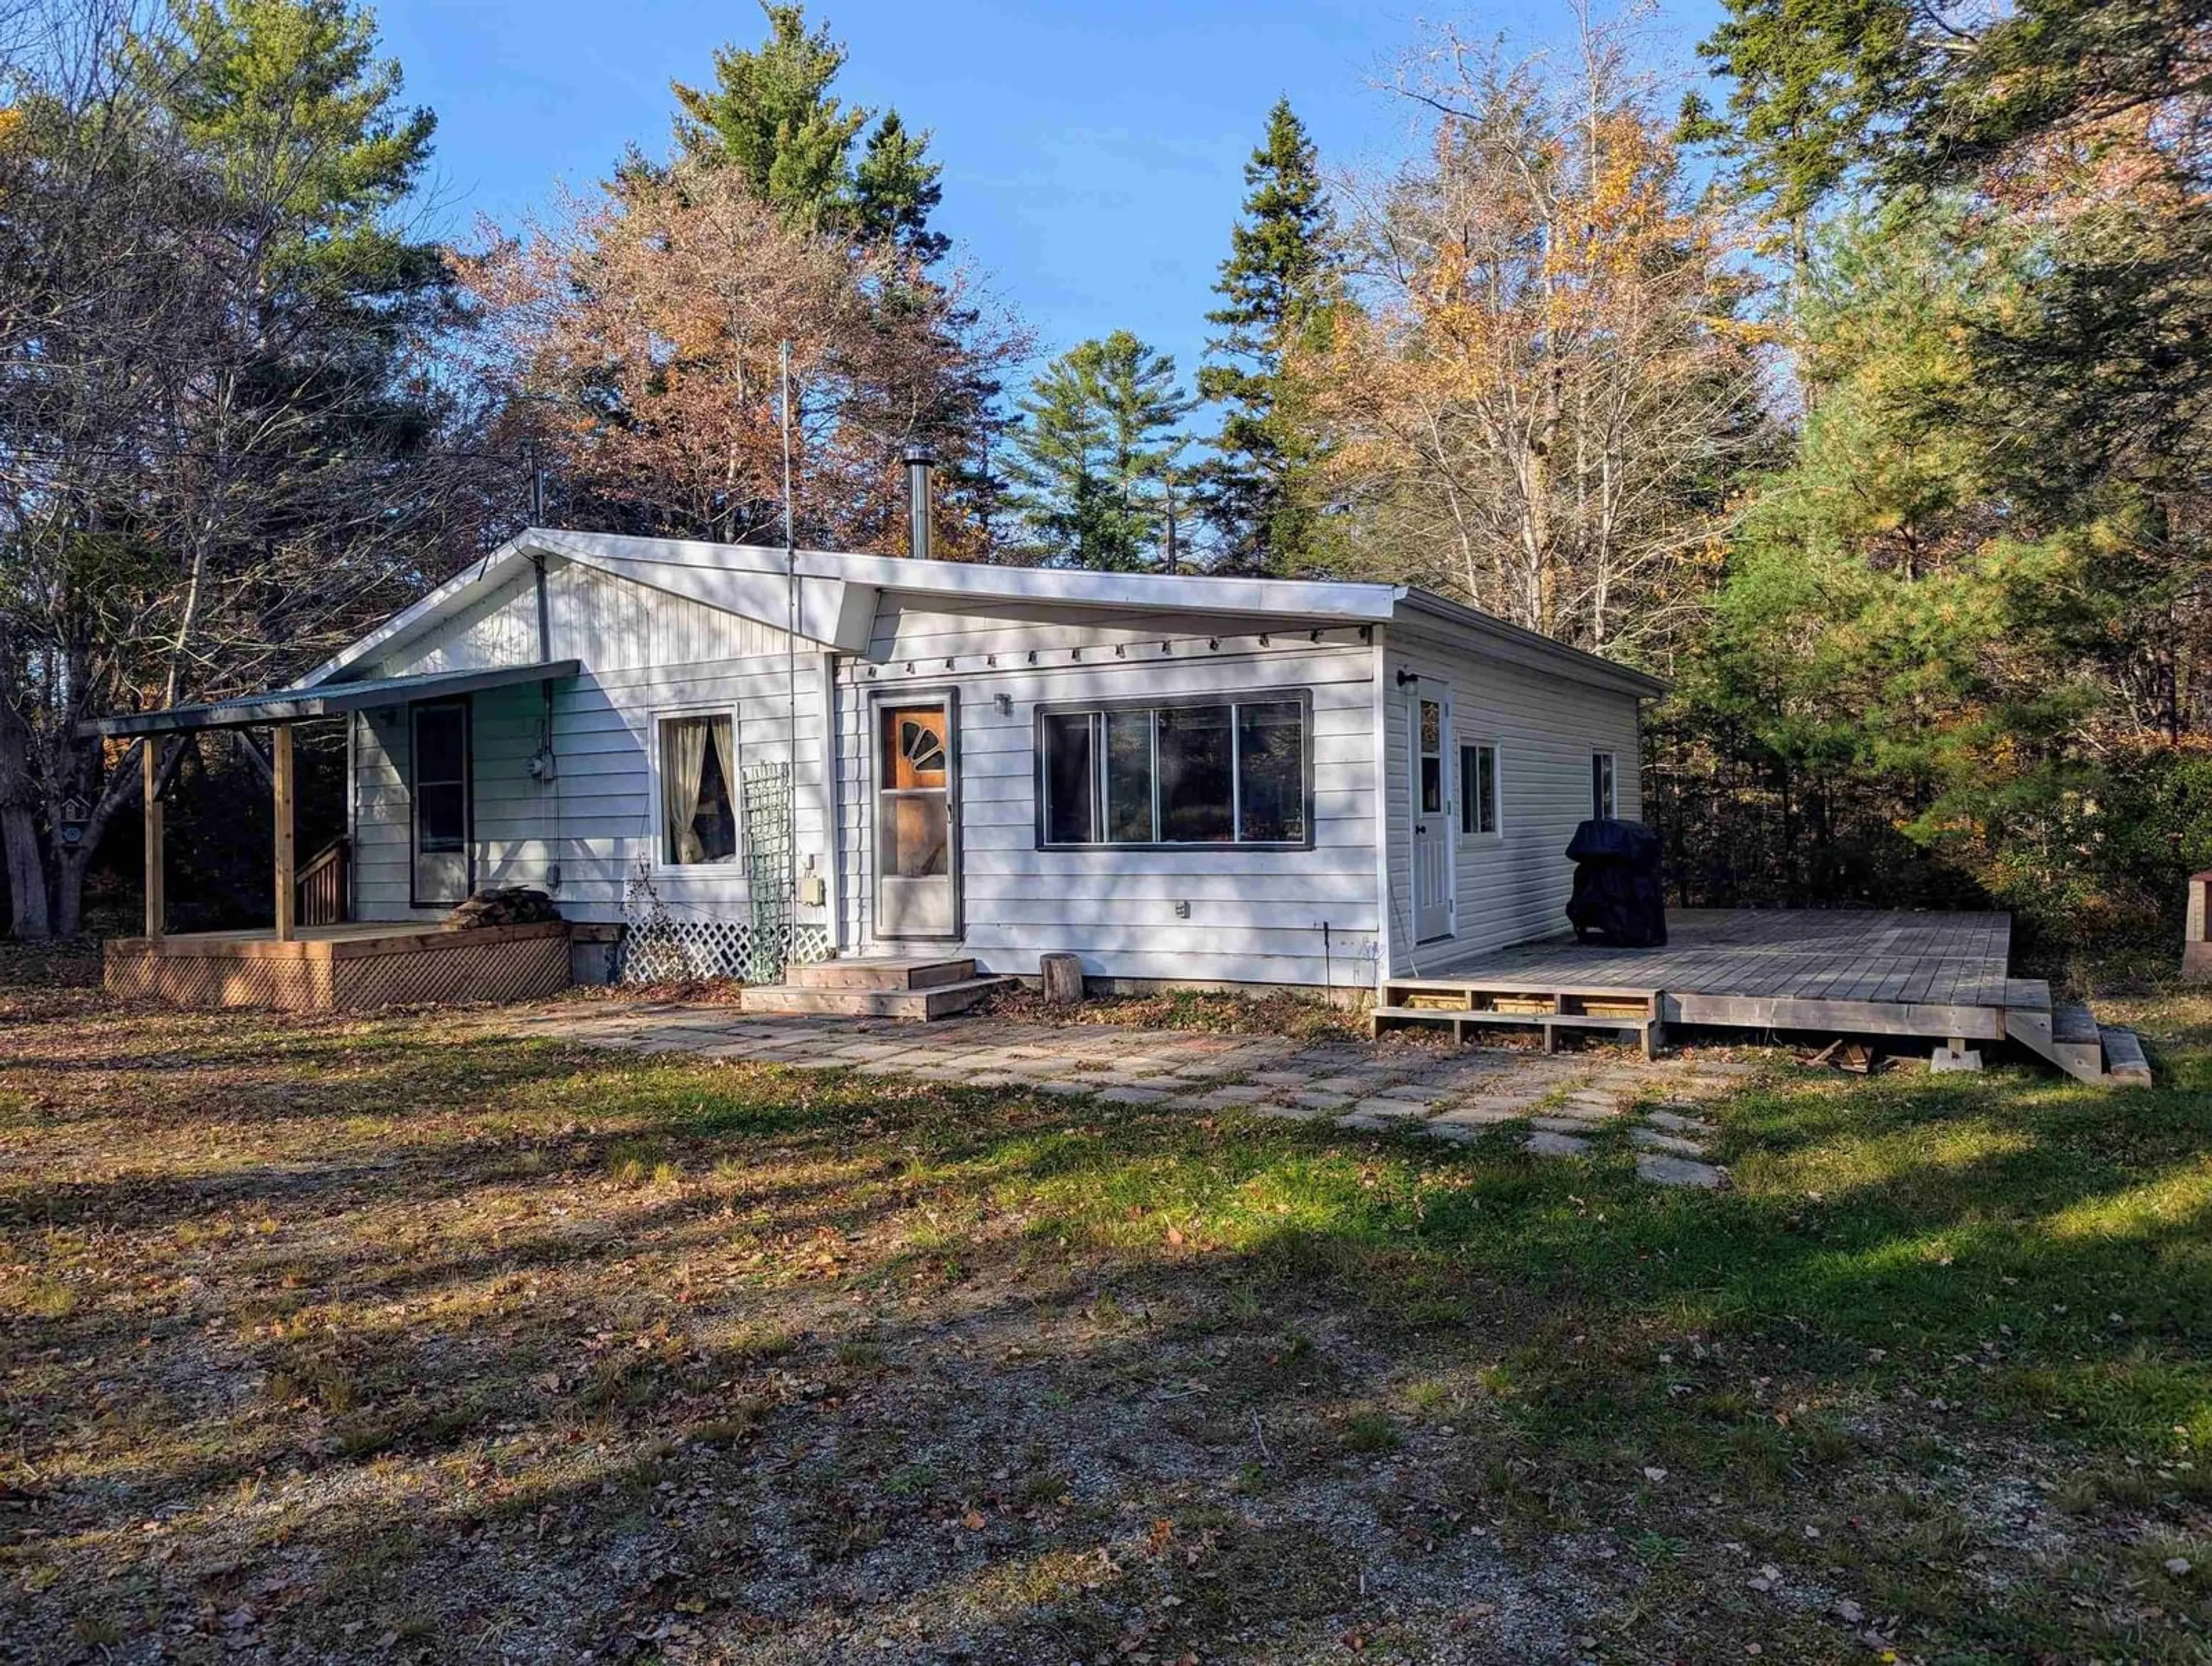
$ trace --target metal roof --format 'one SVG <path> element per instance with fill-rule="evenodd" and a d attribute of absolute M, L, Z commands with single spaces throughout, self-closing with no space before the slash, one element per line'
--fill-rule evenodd
<path fill-rule="evenodd" d="M 1413 587 L 1390 583 L 1301 581 L 1006 567 L 805 550 L 790 558 L 781 549 L 532 527 L 469 567 L 300 679 L 302 686 L 325 686 L 439 627 L 527 562 L 577 562 L 653 589 L 669 591 L 781 629 L 788 622 L 792 588 L 799 591 L 801 637 L 850 654 L 867 650 L 878 595 L 928 595 L 949 610 L 1007 603 L 1108 610 L 1273 617 L 1297 623 L 1416 622 L 1431 634 L 1478 638 L 1484 650 L 1576 680 L 1648 698 L 1666 692 L 1662 680 Z"/>
<path fill-rule="evenodd" d="M 175 707 L 146 713 L 115 714 L 81 723 L 79 734 L 125 737 L 188 731 L 245 727 L 319 718 L 429 698 L 458 696 L 507 685 L 573 677 L 580 672 L 580 661 L 574 659 L 524 666 L 428 673 L 313 687 L 295 686 L 203 704 Z"/>

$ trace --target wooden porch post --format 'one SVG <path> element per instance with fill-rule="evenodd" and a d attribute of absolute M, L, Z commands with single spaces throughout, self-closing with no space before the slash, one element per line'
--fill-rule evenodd
<path fill-rule="evenodd" d="M 159 738 L 149 735 L 143 740 L 142 750 L 143 831 L 143 879 L 144 909 L 143 933 L 149 940 L 162 937 L 165 920 L 164 870 L 164 809 L 159 793 Z"/>
<path fill-rule="evenodd" d="M 278 942 L 290 942 L 295 936 L 296 880 L 294 832 L 295 779 L 292 730 L 289 724 L 278 724 L 272 731 L 275 875 L 275 936 Z"/>

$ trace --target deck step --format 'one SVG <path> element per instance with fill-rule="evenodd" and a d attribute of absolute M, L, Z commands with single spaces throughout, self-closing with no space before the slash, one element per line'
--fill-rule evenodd
<path fill-rule="evenodd" d="M 786 986 L 818 989 L 910 990 L 942 987 L 972 981 L 976 975 L 973 958 L 856 958 L 805 963 L 788 963 L 783 970 Z"/>
<path fill-rule="evenodd" d="M 917 988 L 817 988 L 791 984 L 751 987 L 741 993 L 741 1009 L 747 1013 L 794 1014 L 887 1018 L 925 1022 L 967 1010 L 997 992 L 1018 987 L 1018 978 L 986 976 Z"/>
<path fill-rule="evenodd" d="M 2125 1082 L 2147 1085 L 2150 1076 L 2139 1043 L 2131 1032 L 2100 1027 L 2088 1005 L 2077 1000 L 2061 1000 L 2045 1011 L 2008 1009 L 2004 1015 L 2005 1033 L 2075 1079 L 2088 1083 Z"/>
<path fill-rule="evenodd" d="M 1547 1053 L 1556 1051 L 1560 1029 L 1609 1031 L 1637 1039 L 1646 1058 L 1656 1057 L 1663 1043 L 1664 1028 L 1654 1012 L 1605 1014 L 1570 1012 L 1521 1012 L 1436 1006 L 1377 1005 L 1370 1016 L 1370 1034 L 1403 1024 L 1449 1025 L 1458 1038 L 1465 1040 L 1465 1026 L 1512 1025 L 1541 1028 Z"/>
<path fill-rule="evenodd" d="M 2099 1027 L 2089 1006 L 2081 1001 L 2064 1001 L 2055 1005 L 2052 1012 L 2052 1033 L 2054 1041 L 2062 1045 L 2094 1045 L 2099 1043 Z"/>
<path fill-rule="evenodd" d="M 2139 1037 L 2132 1030 L 2118 1026 L 2105 1026 L 2100 1031 L 2106 1079 L 2116 1085 L 2152 1085 L 2152 1073 Z"/>

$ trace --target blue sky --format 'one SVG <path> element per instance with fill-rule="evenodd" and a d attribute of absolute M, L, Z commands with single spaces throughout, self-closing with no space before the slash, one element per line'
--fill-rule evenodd
<path fill-rule="evenodd" d="M 938 222 L 1037 333 L 1042 355 L 1122 326 L 1173 353 L 1187 382 L 1204 344 L 1211 291 L 1244 189 L 1241 172 L 1275 97 L 1286 93 L 1315 135 L 1326 167 L 1386 161 L 1404 151 L 1413 112 L 1375 84 L 1420 33 L 1422 17 L 1449 16 L 1466 32 L 1541 41 L 1562 27 L 1563 6 L 1520 0 L 1445 9 L 1343 0 L 1183 0 L 1183 3 L 1010 3 L 1006 0 L 846 0 L 809 6 L 850 48 L 839 91 L 851 102 L 896 106 L 909 125 L 933 129 L 945 194 Z M 753 1 L 384 0 L 376 8 L 386 49 L 404 64 L 410 100 L 429 105 L 440 117 L 434 196 L 438 230 L 464 238 L 479 212 L 505 222 L 546 200 L 556 180 L 587 186 L 635 140 L 659 155 L 669 139 L 670 79 L 709 80 L 712 48 L 729 40 L 757 44 L 767 28 Z M 1717 0 L 1674 0 L 1652 23 L 1653 45 L 1683 59 L 1717 14 Z"/>

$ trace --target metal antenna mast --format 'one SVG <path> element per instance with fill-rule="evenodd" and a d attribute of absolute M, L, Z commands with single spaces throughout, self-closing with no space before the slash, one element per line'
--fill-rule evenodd
<path fill-rule="evenodd" d="M 787 917 L 791 939 L 785 953 L 794 953 L 797 945 L 796 909 L 798 889 L 798 861 L 796 836 L 796 791 L 799 744 L 797 730 L 797 668 L 800 591 L 796 563 L 793 498 L 790 344 L 787 338 L 780 345 L 780 419 L 781 446 L 783 526 L 787 587 L 787 671 L 789 789 L 786 795 Z"/>

